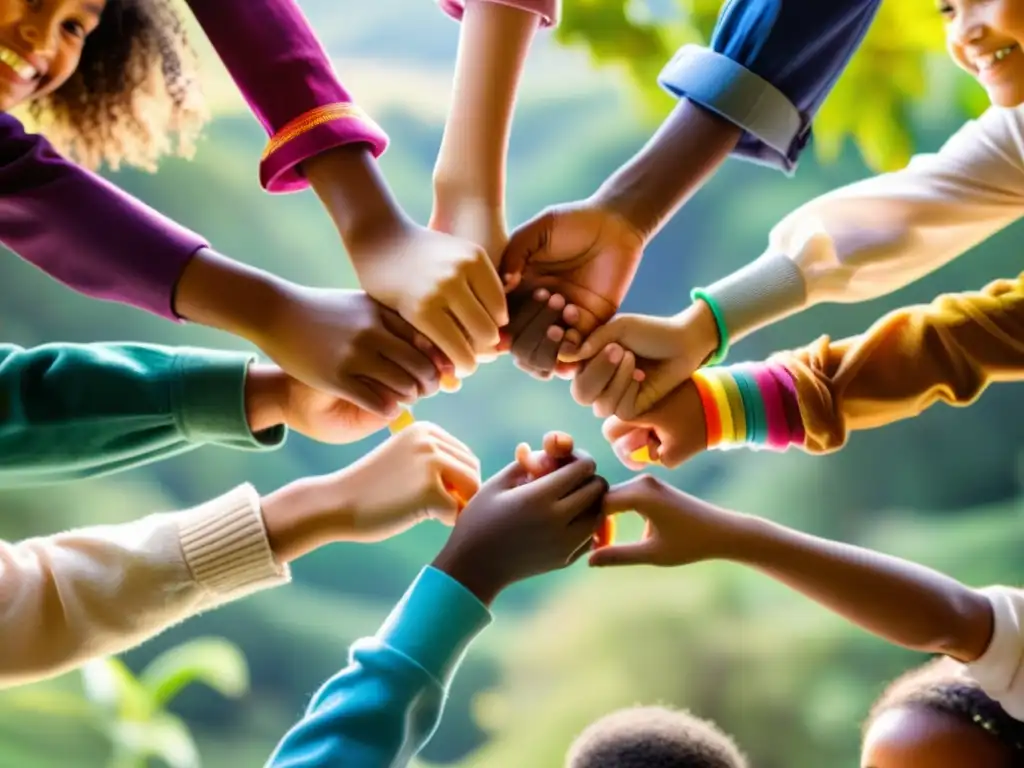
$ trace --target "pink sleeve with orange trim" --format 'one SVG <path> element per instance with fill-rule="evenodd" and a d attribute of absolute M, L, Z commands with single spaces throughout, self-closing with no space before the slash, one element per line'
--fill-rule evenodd
<path fill-rule="evenodd" d="M 376 157 L 385 151 L 388 139 L 382 129 L 354 103 L 352 97 L 338 80 L 327 54 L 295 0 L 187 0 L 189 6 L 256 117 L 271 137 L 260 163 L 259 176 L 261 185 L 270 192 L 290 192 L 305 188 L 308 184 L 299 167 L 303 162 L 326 150 L 344 145 L 358 143 L 368 145 Z"/>
<path fill-rule="evenodd" d="M 534 13 L 542 17 L 542 27 L 555 27 L 559 23 L 561 8 L 561 0 L 438 0 L 438 4 L 445 13 L 457 20 L 462 20 L 467 2 L 477 1 L 482 2 L 496 2 L 525 11 Z"/>

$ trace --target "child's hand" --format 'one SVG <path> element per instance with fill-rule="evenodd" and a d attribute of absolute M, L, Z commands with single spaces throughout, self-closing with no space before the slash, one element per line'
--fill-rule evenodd
<path fill-rule="evenodd" d="M 569 435 L 562 432 L 553 431 L 544 434 L 541 451 L 532 451 L 527 443 L 521 443 L 516 447 L 515 458 L 527 475 L 524 483 L 551 473 L 571 458 L 574 448 L 574 439 Z"/>
<path fill-rule="evenodd" d="M 305 552 L 331 541 L 377 542 L 393 537 L 429 517 L 451 525 L 455 520 L 460 505 L 453 493 L 470 500 L 480 488 L 480 462 L 465 445 L 437 426 L 426 422 L 416 422 L 349 466 L 332 474 L 298 481 L 271 495 L 272 501 L 293 510 L 285 526 Z"/>
<path fill-rule="evenodd" d="M 250 429 L 255 433 L 283 424 L 311 439 L 334 444 L 353 443 L 387 426 L 388 420 L 345 400 L 325 394 L 290 376 L 275 365 L 251 365 L 245 380 L 245 410 Z"/>
<path fill-rule="evenodd" d="M 681 492 L 650 476 L 643 475 L 611 488 L 604 498 L 604 512 L 609 515 L 633 510 L 647 520 L 644 537 L 639 542 L 615 545 L 594 551 L 589 558 L 590 565 L 599 567 L 643 564 L 661 566 L 677 566 L 727 556 L 730 545 L 750 519 L 740 514 L 723 510 Z"/>
<path fill-rule="evenodd" d="M 615 353 L 620 361 L 619 369 L 607 377 L 609 384 L 616 382 L 623 385 L 606 392 L 591 385 L 573 387 L 574 396 L 583 405 L 594 405 L 597 416 L 604 417 L 614 414 L 626 420 L 645 413 L 685 381 L 718 347 L 718 333 L 714 317 L 705 303 L 699 301 L 678 316 L 667 318 L 630 314 L 618 315 L 586 338 L 578 350 L 563 350 L 559 359 L 572 363 L 596 359 L 601 353 L 610 354 L 608 347 L 618 345 L 633 356 Z M 626 386 L 633 374 L 623 369 L 634 365 L 639 374 L 637 386 Z"/>
<path fill-rule="evenodd" d="M 460 515 L 449 540 L 433 564 L 450 575 L 488 604 L 505 587 L 532 576 L 566 567 L 590 549 L 593 535 L 602 518 L 600 501 L 607 489 L 606 481 L 595 474 L 596 465 L 589 456 L 578 456 L 541 478 L 532 480 L 517 460 L 488 481 Z"/>
<path fill-rule="evenodd" d="M 361 284 L 368 294 L 397 312 L 436 345 L 454 365 L 458 376 L 464 378 L 477 370 L 477 356 L 492 354 L 499 341 L 499 328 L 509 321 L 503 286 L 492 263 L 481 247 L 467 240 L 405 222 L 398 226 L 391 226 L 358 237 L 350 245 L 350 254 Z"/>
<path fill-rule="evenodd" d="M 646 446 L 653 460 L 669 468 L 675 467 L 707 448 L 707 432 L 703 405 L 696 387 L 690 380 L 662 399 L 654 408 L 633 420 L 623 420 L 616 416 L 608 417 L 603 426 L 603 434 L 611 445 L 616 455 L 625 466 L 636 471 L 644 470 L 644 464 L 633 458 L 633 453 Z"/>
<path fill-rule="evenodd" d="M 444 356 L 397 314 L 374 301 L 362 291 L 307 289 L 295 285 L 281 288 L 279 302 L 269 306 L 266 326 L 255 342 L 281 367 L 296 378 L 326 393 L 349 400 L 380 417 L 395 416 L 400 403 L 410 403 L 437 391 L 441 375 L 452 368 Z"/>
<path fill-rule="evenodd" d="M 481 246 L 487 255 L 496 269 L 509 239 L 505 215 L 501 207 L 476 198 L 461 196 L 449 196 L 436 191 L 433 211 L 429 224 L 430 229 L 458 237 Z"/>
<path fill-rule="evenodd" d="M 571 378 L 576 366 L 558 363 L 559 349 L 566 344 L 577 345 L 580 338 L 579 332 L 570 326 L 578 317 L 578 309 L 566 303 L 565 298 L 559 294 L 553 294 L 545 288 L 516 290 L 509 294 L 508 299 L 511 319 L 509 325 L 501 329 L 500 350 L 510 352 L 517 367 L 538 379 L 547 380 L 553 374 L 563 378 Z"/>

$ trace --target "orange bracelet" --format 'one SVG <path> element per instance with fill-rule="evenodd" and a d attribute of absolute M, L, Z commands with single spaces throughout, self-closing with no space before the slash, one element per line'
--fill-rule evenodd
<path fill-rule="evenodd" d="M 694 384 L 700 397 L 705 416 L 706 428 L 706 441 L 708 449 L 712 449 L 721 442 L 722 430 L 721 420 L 714 395 L 708 384 L 704 379 L 699 370 L 692 375 L 691 380 Z"/>
<path fill-rule="evenodd" d="M 314 108 L 291 120 L 271 137 L 262 154 L 261 161 L 292 140 L 320 125 L 336 120 L 350 118 L 358 119 L 371 125 L 376 125 L 366 112 L 354 103 L 348 102 L 340 102 Z"/>

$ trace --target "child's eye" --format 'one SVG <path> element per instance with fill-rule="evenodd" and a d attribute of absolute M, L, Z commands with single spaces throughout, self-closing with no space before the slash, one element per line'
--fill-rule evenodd
<path fill-rule="evenodd" d="M 69 20 L 63 23 L 64 30 L 77 37 L 85 38 L 86 34 L 85 26 L 81 22 L 74 20 Z"/>
<path fill-rule="evenodd" d="M 954 10 L 953 6 L 947 3 L 939 3 L 937 6 L 937 10 L 940 15 L 946 18 L 950 18 L 954 14 Z"/>

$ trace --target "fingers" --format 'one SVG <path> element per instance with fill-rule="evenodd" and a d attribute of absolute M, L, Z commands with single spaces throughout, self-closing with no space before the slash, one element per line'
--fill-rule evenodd
<path fill-rule="evenodd" d="M 430 395 L 437 391 L 441 372 L 441 365 L 445 360 L 438 350 L 399 315 L 391 310 L 381 308 L 383 324 L 396 338 L 385 342 L 379 351 L 380 355 L 394 362 L 415 379 L 421 397 Z"/>
<path fill-rule="evenodd" d="M 527 263 L 534 254 L 543 249 L 548 239 L 553 219 L 553 214 L 549 212 L 544 212 L 530 221 L 525 223 L 512 232 L 502 257 L 500 267 L 501 277 L 507 288 L 518 284 Z"/>
<path fill-rule="evenodd" d="M 636 372 L 634 355 L 617 344 L 611 344 L 601 353 L 586 363 L 580 370 L 571 385 L 571 391 L 575 400 L 582 405 L 593 406 L 595 415 L 602 418 L 612 415 L 629 390 Z"/>
<path fill-rule="evenodd" d="M 361 373 L 362 378 L 371 380 L 390 390 L 398 402 L 413 403 L 420 397 L 420 387 L 418 381 L 400 365 L 393 360 L 379 353 L 364 362 Z"/>
<path fill-rule="evenodd" d="M 636 369 L 636 359 L 632 352 L 625 350 L 622 359 L 617 368 L 611 381 L 599 395 L 593 406 L 593 413 L 599 418 L 605 418 L 615 413 L 621 402 L 632 388 L 634 395 L 639 388 L 639 382 L 635 381 Z"/>
<path fill-rule="evenodd" d="M 350 375 L 345 375 L 341 377 L 338 393 L 340 397 L 373 414 L 385 419 L 392 418 L 399 413 L 399 405 L 394 394 L 376 382 Z"/>
<path fill-rule="evenodd" d="M 649 463 L 660 463 L 662 448 L 657 433 L 649 427 L 637 427 L 611 444 L 613 451 L 622 464 L 633 471 L 642 471 L 648 468 Z M 642 449 L 646 449 L 646 455 L 641 454 Z"/>
<path fill-rule="evenodd" d="M 457 512 L 463 503 L 468 503 L 477 493 L 480 489 L 481 483 L 479 464 L 469 464 L 462 459 L 454 457 L 447 449 L 442 448 L 438 456 L 440 475 L 445 490 L 452 499 L 452 511 Z"/>
<path fill-rule="evenodd" d="M 610 546 L 595 550 L 589 555 L 589 565 L 593 567 L 608 567 L 647 564 L 652 563 L 655 550 L 654 542 L 646 539 L 639 542 Z"/>
<path fill-rule="evenodd" d="M 485 257 L 474 263 L 469 275 L 469 286 L 472 291 L 496 327 L 506 326 L 509 321 L 509 313 L 503 284 L 495 268 L 489 258 Z"/>
<path fill-rule="evenodd" d="M 574 441 L 571 435 L 564 432 L 556 431 L 551 431 L 544 435 L 542 443 L 544 453 L 556 459 L 566 459 L 571 457 L 574 447 Z"/>
<path fill-rule="evenodd" d="M 465 332 L 474 354 L 474 369 L 476 362 L 476 353 L 485 353 L 495 347 L 500 342 L 499 325 L 480 301 L 469 283 L 465 283 L 457 290 L 452 292 L 448 310 Z"/>
<path fill-rule="evenodd" d="M 564 498 L 595 474 L 597 465 L 589 455 L 581 453 L 578 458 L 560 467 L 553 472 L 528 484 L 529 491 L 539 498 L 543 497 L 552 502 Z"/>
<path fill-rule="evenodd" d="M 558 354 L 566 332 L 559 324 L 565 307 L 565 299 L 559 294 L 552 295 L 544 289 L 539 289 L 532 294 L 529 302 L 520 302 L 512 322 L 504 332 L 511 342 L 510 351 L 517 367 L 539 379 L 548 379 L 556 366 Z"/>
<path fill-rule="evenodd" d="M 567 346 L 560 354 L 560 359 L 565 362 L 580 362 L 592 358 L 609 345 L 615 343 L 620 343 L 624 327 L 622 323 L 618 322 L 616 317 L 606 324 L 599 327 L 586 337 L 581 345 L 574 349 Z"/>
<path fill-rule="evenodd" d="M 600 519 L 600 502 L 608 490 L 608 483 L 603 477 L 595 476 L 571 492 L 552 506 L 552 511 L 556 516 L 569 520 L 582 516 L 589 517 L 590 535 L 592 535 Z"/>
<path fill-rule="evenodd" d="M 494 491 L 508 490 L 521 485 L 530 479 L 528 474 L 518 460 L 510 463 L 497 473 L 491 476 L 485 485 L 487 489 Z"/>
<path fill-rule="evenodd" d="M 604 498 L 603 506 L 605 514 L 614 514 L 626 511 L 634 511 L 655 523 L 660 519 L 672 514 L 672 506 L 684 495 L 650 475 L 642 475 L 610 488 Z"/>
<path fill-rule="evenodd" d="M 571 458 L 574 447 L 574 441 L 568 434 L 560 432 L 550 432 L 544 435 L 542 451 L 531 451 L 528 443 L 520 443 L 516 449 L 516 460 L 528 475 L 532 478 L 537 478 L 548 474 L 556 469 L 567 460 Z"/>
<path fill-rule="evenodd" d="M 466 335 L 453 316 L 444 307 L 438 306 L 425 314 L 420 324 L 420 329 L 452 362 L 458 374 L 464 377 L 474 372 L 476 367 L 475 353 Z"/>

